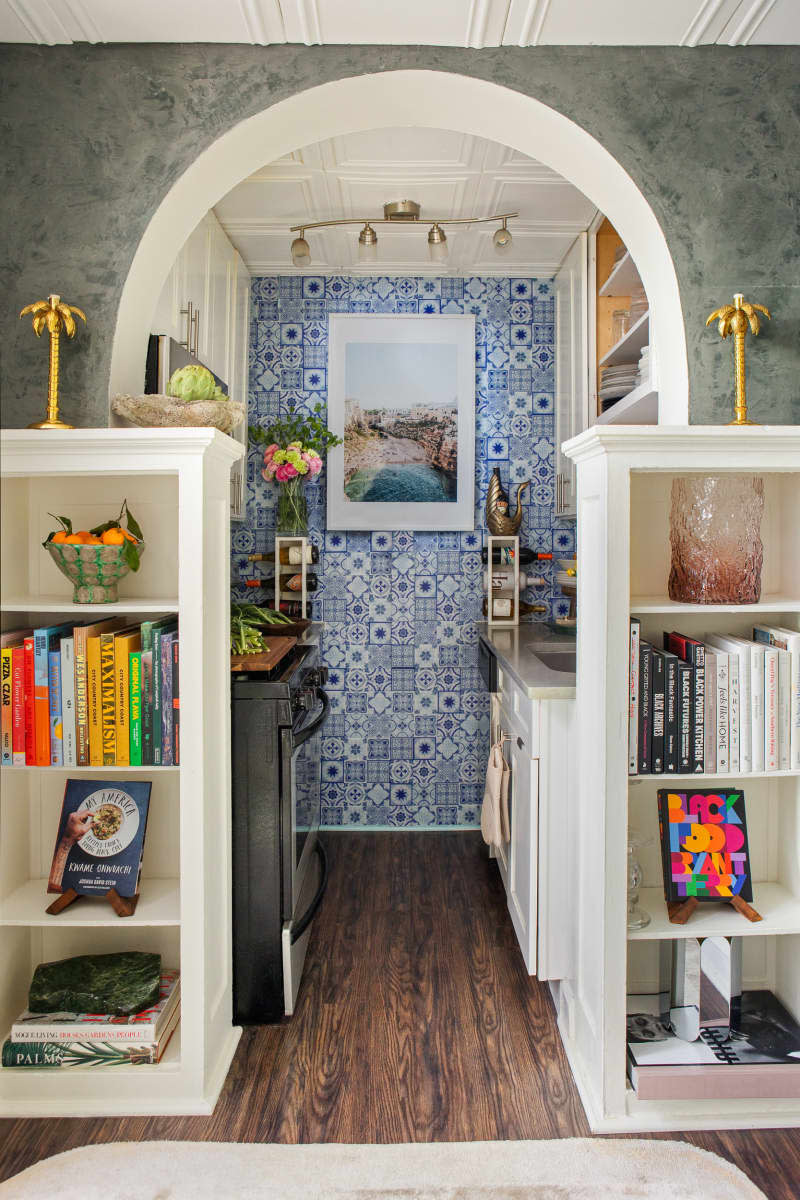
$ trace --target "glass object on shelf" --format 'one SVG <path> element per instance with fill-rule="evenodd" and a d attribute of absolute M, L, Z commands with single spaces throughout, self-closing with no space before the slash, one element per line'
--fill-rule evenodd
<path fill-rule="evenodd" d="M 613 310 L 612 317 L 612 339 L 614 345 L 623 338 L 630 328 L 630 310 L 626 309 Z"/>
<path fill-rule="evenodd" d="M 278 484 L 277 535 L 285 535 L 308 536 L 308 506 L 303 484 L 303 476 L 298 476 Z"/>
<path fill-rule="evenodd" d="M 760 531 L 764 502 L 763 479 L 757 476 L 731 473 L 717 476 L 692 475 L 675 478 L 672 483 L 670 522 L 670 537 L 672 557 L 668 588 L 670 600 L 686 603 L 719 604 L 755 604 L 760 599 L 763 552 Z"/>
<path fill-rule="evenodd" d="M 630 831 L 627 846 L 627 927 L 630 931 L 644 928 L 650 924 L 651 918 L 649 914 L 639 907 L 639 893 L 642 884 L 643 874 L 638 858 L 638 851 L 649 841 L 634 831 Z"/>

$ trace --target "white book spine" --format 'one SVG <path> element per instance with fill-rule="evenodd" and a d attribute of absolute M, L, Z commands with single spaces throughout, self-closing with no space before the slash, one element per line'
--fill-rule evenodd
<path fill-rule="evenodd" d="M 76 733 L 74 677 L 74 638 L 69 637 L 61 640 L 62 726 L 63 766 L 76 766 Z"/>
<path fill-rule="evenodd" d="M 764 770 L 768 772 L 778 770 L 779 758 L 778 715 L 778 653 L 773 647 L 764 647 L 765 665 L 764 717 L 765 763 Z"/>
<path fill-rule="evenodd" d="M 630 627 L 629 686 L 629 760 L 628 771 L 629 775 L 636 775 L 638 771 L 638 716 L 639 684 L 639 659 L 640 625 L 638 620 L 633 620 Z"/>
<path fill-rule="evenodd" d="M 791 731 L 790 736 L 790 768 L 794 770 L 800 770 L 800 633 L 786 631 L 787 645 L 790 656 L 790 687 L 791 691 L 790 712 Z"/>
<path fill-rule="evenodd" d="M 728 657 L 729 750 L 730 771 L 736 773 L 741 771 L 740 733 L 740 700 L 739 659 L 738 652 L 729 652 Z"/>
<path fill-rule="evenodd" d="M 752 751 L 753 761 L 752 770 L 757 773 L 765 771 L 765 656 L 763 646 L 751 642 L 750 647 L 751 681 L 751 696 L 752 702 L 751 711 Z"/>
<path fill-rule="evenodd" d="M 728 654 L 717 650 L 714 654 L 716 658 L 716 717 L 717 731 L 716 769 L 717 773 L 727 773 L 730 769 L 729 724 L 730 717 L 729 712 Z"/>
<path fill-rule="evenodd" d="M 717 713 L 716 660 L 714 653 L 706 653 L 705 658 L 704 732 L 704 774 L 712 774 L 716 772 L 717 737 L 716 733 Z"/>
<path fill-rule="evenodd" d="M 739 693 L 740 701 L 739 705 L 740 721 L 740 768 L 742 773 L 749 773 L 753 771 L 752 693 L 751 661 L 749 647 L 739 647 Z"/>
<path fill-rule="evenodd" d="M 789 652 L 785 649 L 777 649 L 778 659 L 778 747 L 779 769 L 787 771 L 790 767 L 791 706 L 791 665 Z"/>

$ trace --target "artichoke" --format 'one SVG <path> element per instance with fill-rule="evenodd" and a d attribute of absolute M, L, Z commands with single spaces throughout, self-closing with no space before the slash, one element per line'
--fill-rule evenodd
<path fill-rule="evenodd" d="M 172 374 L 167 386 L 167 394 L 186 403 L 193 403 L 220 398 L 213 375 L 205 366 L 191 364 L 180 368 Z"/>

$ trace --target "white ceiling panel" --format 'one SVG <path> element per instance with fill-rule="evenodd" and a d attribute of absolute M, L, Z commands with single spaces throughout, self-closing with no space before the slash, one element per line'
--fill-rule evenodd
<path fill-rule="evenodd" d="M 358 132 L 332 139 L 329 144 L 331 148 L 330 169 L 357 171 L 367 163 L 372 171 L 377 163 L 384 162 L 389 167 L 396 163 L 405 169 L 415 161 L 429 169 L 440 171 L 444 169 L 465 168 L 471 165 L 473 138 L 454 131 L 423 128 L 385 128 Z"/>
<path fill-rule="evenodd" d="M 297 212 L 307 213 L 314 208 L 309 179 L 283 180 L 271 180 L 245 181 L 230 192 L 214 208 L 220 221 L 226 224 L 241 221 L 274 221 L 279 219 L 293 224 Z"/>

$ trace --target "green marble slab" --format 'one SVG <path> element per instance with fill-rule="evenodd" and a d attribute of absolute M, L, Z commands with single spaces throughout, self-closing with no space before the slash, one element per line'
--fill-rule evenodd
<path fill-rule="evenodd" d="M 133 951 L 110 954 L 78 956 L 37 966 L 30 987 L 28 1006 L 30 1012 L 39 1013 L 66 1012 L 129 1015 L 143 1010 L 158 1002 L 161 973 L 161 958 L 159 954 Z"/>

